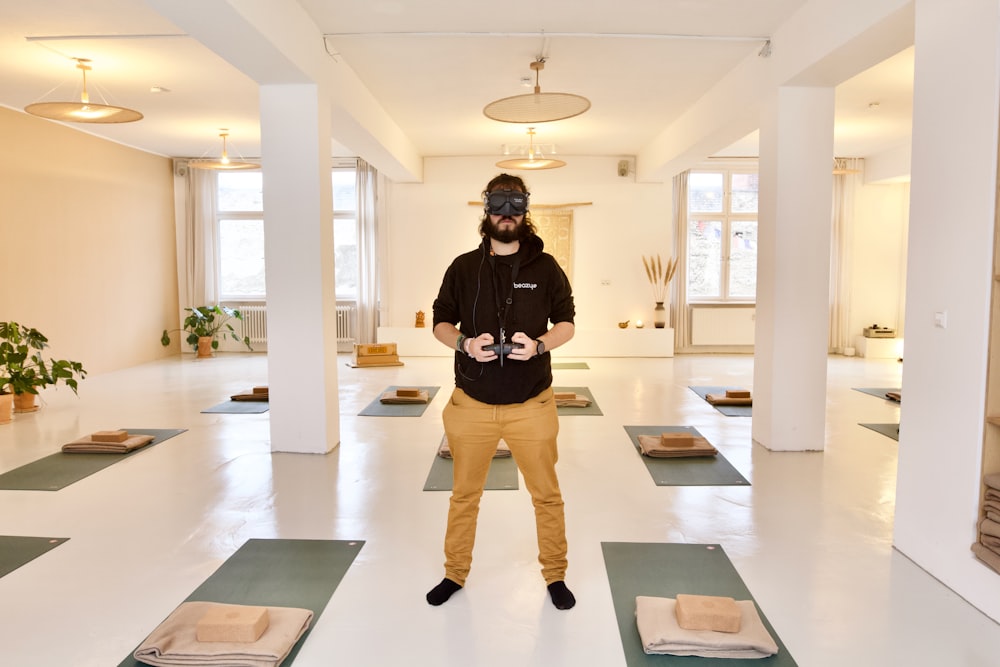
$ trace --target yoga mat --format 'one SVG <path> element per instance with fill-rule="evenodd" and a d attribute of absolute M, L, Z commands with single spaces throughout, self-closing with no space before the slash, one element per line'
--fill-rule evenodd
<path fill-rule="evenodd" d="M 796 663 L 758 605 L 757 609 L 763 623 L 779 648 L 778 654 L 760 659 L 712 658 L 689 656 L 649 655 L 644 652 L 637 628 L 635 599 L 638 595 L 673 598 L 679 593 L 731 597 L 737 600 L 754 600 L 752 595 L 720 545 L 707 544 L 602 542 L 602 549 L 627 667 L 678 665 L 706 667 L 796 667 Z"/>
<path fill-rule="evenodd" d="M 882 434 L 894 440 L 898 441 L 899 431 L 899 423 L 858 423 L 862 426 Z"/>
<path fill-rule="evenodd" d="M 155 435 L 154 440 L 146 446 L 125 454 L 103 453 L 68 453 L 58 452 L 0 475 L 0 490 L 24 490 L 55 491 L 65 487 L 126 458 L 141 453 L 158 444 L 187 430 L 188 429 L 148 429 L 130 428 L 126 430 L 131 434 Z"/>
<path fill-rule="evenodd" d="M 249 539 L 184 601 L 204 601 L 248 605 L 293 607 L 310 609 L 315 614 L 310 627 L 298 641 L 281 665 L 285 667 L 291 664 L 312 630 L 337 587 L 363 545 L 364 541 L 284 539 Z M 118 667 L 144 667 L 130 654 Z"/>
<path fill-rule="evenodd" d="M 604 416 L 588 387 L 577 387 L 553 386 L 553 392 L 573 392 L 579 395 L 583 395 L 590 399 L 591 403 L 589 407 L 568 407 L 562 406 L 557 408 L 557 412 L 560 417 L 567 416 L 583 415 L 590 416 Z"/>
<path fill-rule="evenodd" d="M 440 387 L 436 386 L 423 386 L 413 385 L 397 386 L 393 385 L 380 392 L 376 398 L 360 412 L 359 416 L 415 417 L 420 417 L 435 397 Z M 396 390 L 400 388 L 414 388 L 428 391 L 428 403 L 403 404 L 382 404 L 379 398 L 386 392 Z"/>
<path fill-rule="evenodd" d="M 585 362 L 554 362 L 550 365 L 553 370 L 560 369 L 589 369 L 589 365 Z"/>
<path fill-rule="evenodd" d="M 29 536 L 0 536 L 0 578 L 68 540 L 68 538 L 33 537 Z"/>
<path fill-rule="evenodd" d="M 641 455 L 638 439 L 638 435 L 651 435 L 656 436 L 664 432 L 690 432 L 696 436 L 703 437 L 694 427 L 678 426 L 646 426 L 626 425 L 624 428 L 636 449 L 637 453 L 658 486 L 699 486 L 750 485 L 749 481 L 720 453 L 713 457 L 707 456 L 694 457 L 658 458 Z"/>
<path fill-rule="evenodd" d="M 897 387 L 883 388 L 855 387 L 851 389 L 887 400 L 891 401 L 892 400 L 885 397 L 887 392 L 901 392 L 901 388 Z"/>
<path fill-rule="evenodd" d="M 717 406 L 708 404 L 726 416 L 748 417 L 752 416 L 752 406 L 744 406 L 722 405 Z M 689 386 L 689 388 L 707 402 L 706 395 L 710 393 L 713 394 L 724 394 L 727 389 L 741 389 L 741 387 L 731 386 Z"/>
<path fill-rule="evenodd" d="M 202 410 L 201 413 L 236 414 L 258 414 L 267 412 L 269 409 L 269 403 L 265 401 L 236 401 L 228 400 L 206 409 Z"/>
<path fill-rule="evenodd" d="M 513 457 L 503 457 L 492 459 L 484 490 L 515 490 L 519 488 L 518 479 L 518 469 Z M 443 458 L 435 454 L 434 459 L 423 489 L 425 491 L 451 491 L 453 487 L 453 460 Z"/>

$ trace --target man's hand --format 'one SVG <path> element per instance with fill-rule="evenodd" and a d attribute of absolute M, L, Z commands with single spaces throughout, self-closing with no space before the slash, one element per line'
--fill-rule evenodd
<path fill-rule="evenodd" d="M 469 356 L 483 363 L 491 361 L 497 357 L 497 354 L 491 350 L 483 349 L 494 342 L 494 337 L 489 333 L 483 333 L 476 337 L 468 339 L 468 348 Z"/>
<path fill-rule="evenodd" d="M 521 344 L 523 347 L 515 347 L 508 356 L 509 359 L 521 361 L 525 361 L 535 356 L 537 346 L 536 341 L 523 332 L 516 332 L 511 337 L 511 342 Z"/>

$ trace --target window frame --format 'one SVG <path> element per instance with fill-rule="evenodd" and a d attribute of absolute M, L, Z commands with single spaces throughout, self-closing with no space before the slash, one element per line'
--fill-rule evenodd
<path fill-rule="evenodd" d="M 729 294 L 730 290 L 733 222 L 751 222 L 756 225 L 759 233 L 759 188 L 757 211 L 733 213 L 732 208 L 732 184 L 734 175 L 747 175 L 758 176 L 759 185 L 759 169 L 746 165 L 701 165 L 690 170 L 690 174 L 721 174 L 723 182 L 723 202 L 721 211 L 703 212 L 691 212 L 690 207 L 690 188 L 688 192 L 688 204 L 687 219 L 684 225 L 684 232 L 687 236 L 686 247 L 688 255 L 685 259 L 685 271 L 689 270 L 691 253 L 690 228 L 693 222 L 719 223 L 721 228 L 719 246 L 718 274 L 719 282 L 719 294 L 714 296 L 691 295 L 690 291 L 691 283 L 687 280 L 687 303 L 692 305 L 703 304 L 725 304 L 756 305 L 756 281 L 754 296 L 733 296 Z M 755 251 L 755 267 L 757 259 Z"/>
<path fill-rule="evenodd" d="M 235 294 L 224 291 L 222 272 L 222 226 L 224 220 L 256 221 L 259 225 L 263 236 L 264 230 L 264 208 L 262 200 L 260 210 L 222 210 L 220 202 L 219 191 L 221 184 L 217 174 L 215 181 L 216 196 L 215 201 L 214 222 L 216 237 L 216 258 L 219 274 L 218 286 L 220 303 L 245 303 L 258 304 L 266 302 L 266 284 L 262 293 L 256 294 Z M 251 170 L 256 173 L 261 173 L 260 170 Z M 234 175 L 242 172 L 233 172 Z"/>

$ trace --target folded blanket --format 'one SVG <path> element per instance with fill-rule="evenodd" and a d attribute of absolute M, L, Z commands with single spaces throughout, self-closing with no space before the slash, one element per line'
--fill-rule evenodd
<path fill-rule="evenodd" d="M 423 404 L 429 402 L 429 394 L 427 390 L 419 390 L 416 396 L 403 396 L 399 395 L 398 390 L 391 390 L 383 393 L 380 398 L 380 402 L 384 404 Z"/>
<path fill-rule="evenodd" d="M 131 435 L 121 442 L 112 442 L 94 441 L 90 434 L 62 446 L 62 451 L 66 453 L 127 453 L 147 445 L 156 438 L 152 435 Z"/>
<path fill-rule="evenodd" d="M 897 402 L 901 402 L 901 392 L 889 391 L 891 392 L 886 392 L 885 397 L 886 399 L 891 400 Z"/>
<path fill-rule="evenodd" d="M 980 534 L 980 543 L 992 551 L 1000 555 L 1000 538 L 984 534 Z"/>
<path fill-rule="evenodd" d="M 1000 538 L 1000 522 L 994 521 L 988 518 L 982 518 L 979 523 L 979 530 L 982 534 Z"/>
<path fill-rule="evenodd" d="M 572 393 L 572 398 L 568 395 L 572 392 L 560 392 L 555 395 L 556 407 L 588 407 L 591 405 L 591 401 L 587 396 L 579 394 Z"/>
<path fill-rule="evenodd" d="M 736 406 L 748 406 L 752 405 L 752 397 L 730 397 L 723 394 L 710 394 L 710 393 L 705 396 L 706 401 L 713 405 Z"/>
<path fill-rule="evenodd" d="M 223 603 L 203 602 L 184 602 L 175 609 L 140 645 L 134 652 L 133 657 L 140 662 L 158 667 L 191 666 L 258 667 L 277 667 L 288 654 L 311 623 L 313 612 L 307 609 L 284 607 L 268 607 L 269 626 L 257 641 L 251 643 L 237 642 L 199 642 L 196 638 L 196 624 L 209 609 L 218 606 Z"/>
<path fill-rule="evenodd" d="M 984 476 L 984 484 L 990 489 L 1000 491 L 1000 473 L 992 473 Z"/>
<path fill-rule="evenodd" d="M 997 553 L 984 546 L 984 545 L 976 541 L 971 547 L 971 549 L 977 558 L 997 572 L 1000 573 L 1000 554 Z"/>
<path fill-rule="evenodd" d="M 252 401 L 269 402 L 269 393 L 266 387 L 262 389 L 256 388 L 250 392 L 247 392 L 233 395 L 229 398 L 233 401 Z"/>
<path fill-rule="evenodd" d="M 777 653 L 779 648 L 764 626 L 752 600 L 736 601 L 741 613 L 740 631 L 732 633 L 703 630 L 684 630 L 678 624 L 675 611 L 676 599 L 644 596 L 637 596 L 636 601 L 636 622 L 645 653 L 722 658 L 763 658 Z"/>
<path fill-rule="evenodd" d="M 506 458 L 512 456 L 508 444 L 502 439 L 500 438 L 496 452 L 494 454 L 493 458 Z M 438 451 L 438 456 L 448 459 L 452 458 L 450 447 L 448 442 L 447 435 L 443 435 Z"/>
<path fill-rule="evenodd" d="M 715 456 L 719 451 L 704 438 L 700 436 L 695 436 L 693 445 L 680 447 L 665 445 L 660 436 L 638 435 L 637 437 L 642 454 L 650 457 L 661 458 L 682 457 Z"/>

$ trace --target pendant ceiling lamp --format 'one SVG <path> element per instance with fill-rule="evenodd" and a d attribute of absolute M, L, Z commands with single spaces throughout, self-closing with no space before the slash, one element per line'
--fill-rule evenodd
<path fill-rule="evenodd" d="M 505 154 L 513 151 L 522 153 L 520 157 L 502 160 L 496 163 L 496 167 L 518 170 L 537 170 L 557 168 L 565 166 L 566 162 L 543 155 L 542 149 L 534 145 L 533 138 L 535 134 L 534 128 L 530 127 L 527 132 L 529 139 L 527 146 L 505 147 Z"/>
<path fill-rule="evenodd" d="M 540 58 L 530 64 L 530 68 L 535 71 L 536 79 L 533 93 L 525 94 L 503 98 L 490 103 L 483 110 L 484 115 L 494 120 L 513 123 L 540 123 L 566 119 L 582 114 L 590 108 L 591 104 L 587 98 L 574 94 L 541 92 L 539 81 L 539 73 L 544 67 L 544 59 Z"/>
<path fill-rule="evenodd" d="M 259 164 L 242 160 L 235 160 L 230 158 L 228 154 L 228 146 L 227 139 L 229 135 L 227 128 L 221 128 L 219 136 L 222 138 L 222 151 L 219 158 L 207 158 L 193 159 L 188 162 L 188 166 L 199 169 L 226 170 L 256 169 L 261 168 Z"/>
<path fill-rule="evenodd" d="M 82 72 L 82 89 L 79 101 L 53 102 L 39 102 L 28 105 L 24 109 L 27 113 L 52 120 L 85 123 L 124 123 L 137 121 L 143 118 L 143 113 L 124 107 L 91 102 L 87 88 L 87 72 L 91 71 L 90 60 L 85 58 L 74 58 L 77 67 Z"/>

